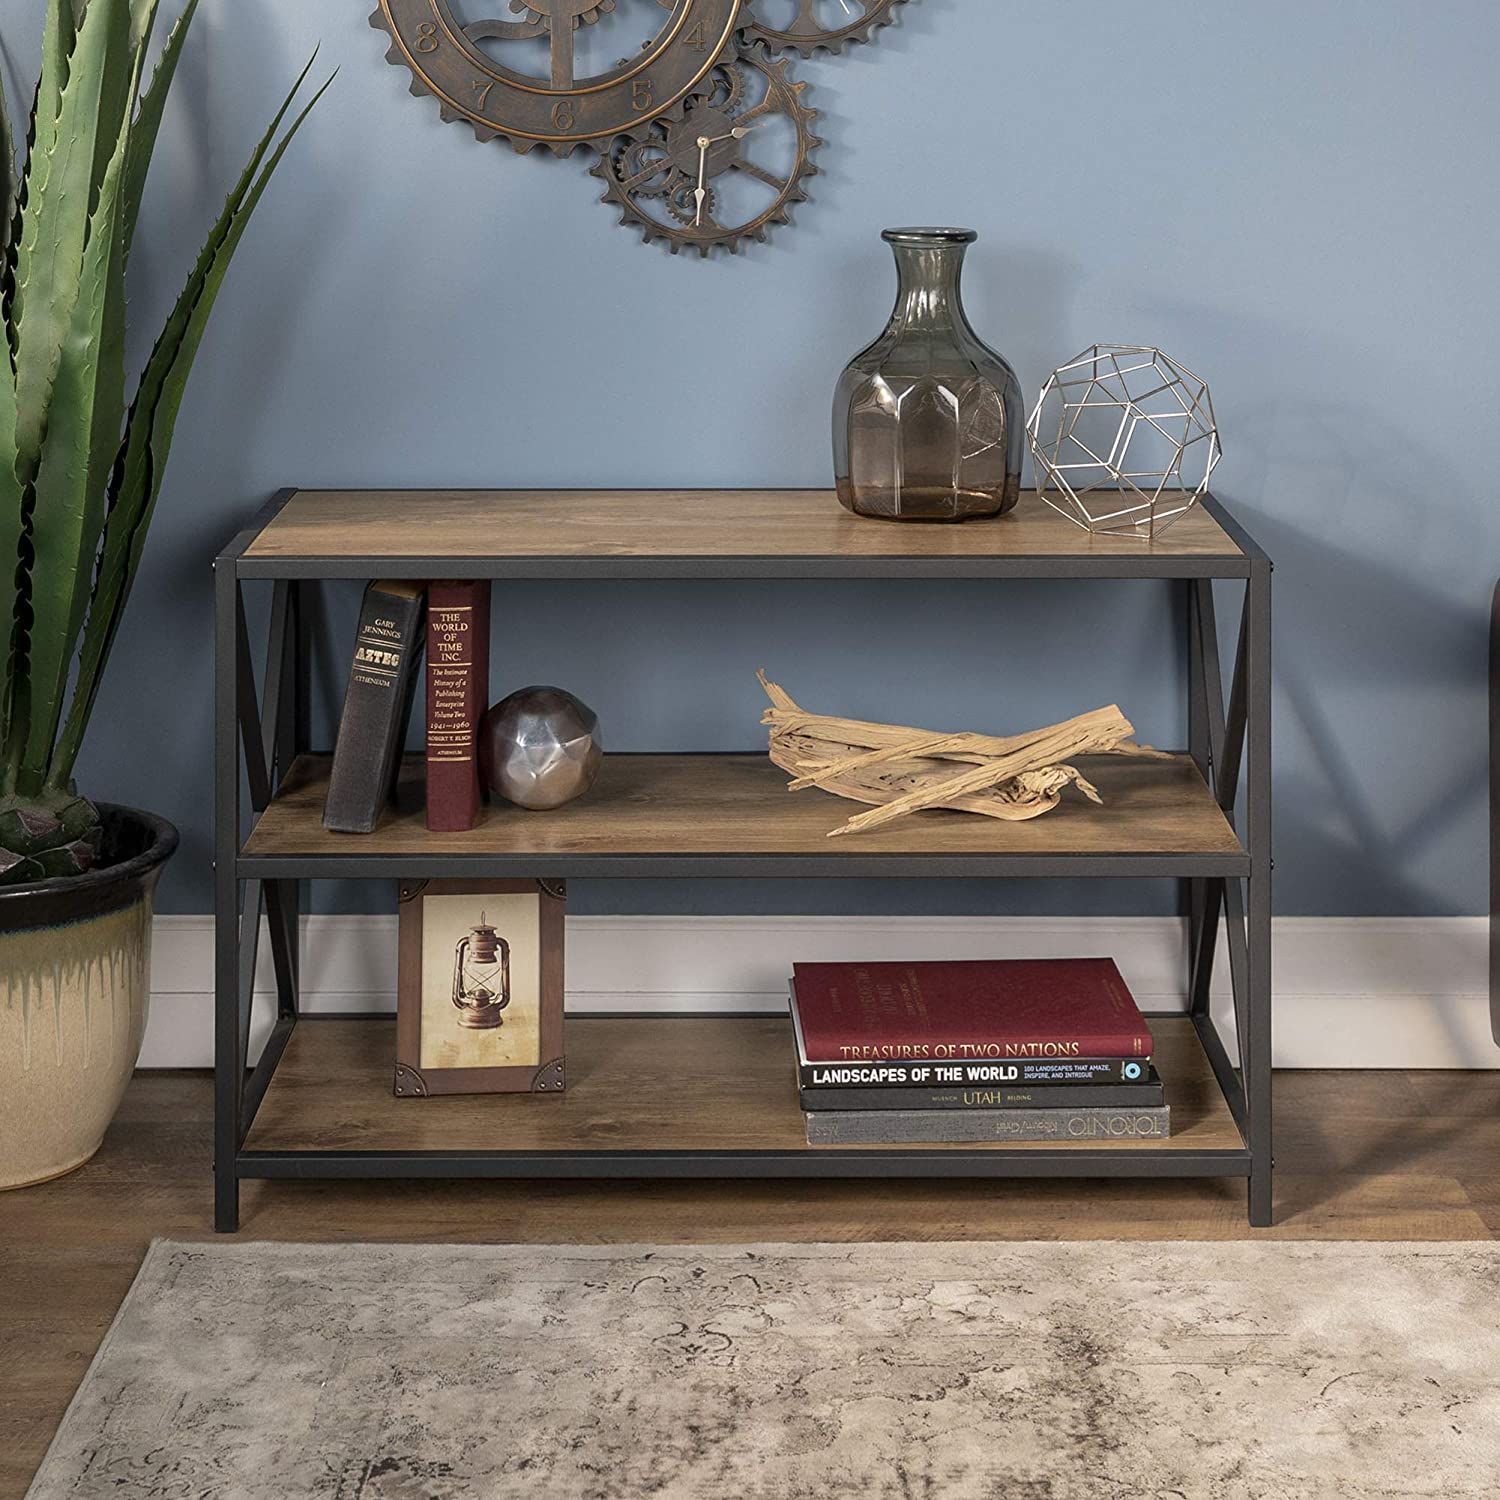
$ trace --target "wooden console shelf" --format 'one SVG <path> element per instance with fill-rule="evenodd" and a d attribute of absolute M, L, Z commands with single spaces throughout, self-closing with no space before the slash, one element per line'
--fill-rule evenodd
<path fill-rule="evenodd" d="M 372 835 L 331 834 L 320 824 L 331 756 L 299 756 L 243 846 L 243 861 L 253 871 L 264 861 L 306 860 L 322 865 L 389 857 L 418 862 L 412 874 L 448 857 L 483 858 L 537 876 L 563 878 L 644 860 L 736 867 L 762 860 L 815 861 L 839 871 L 879 861 L 940 869 L 945 861 L 993 862 L 1083 858 L 1146 859 L 1177 864 L 1183 873 L 1243 873 L 1249 858 L 1190 756 L 1145 760 L 1119 756 L 1081 757 L 1078 766 L 1105 799 L 1102 808 L 1071 791 L 1060 808 L 1041 818 L 1015 823 L 942 811 L 915 814 L 883 830 L 833 840 L 827 836 L 857 809 L 822 791 L 788 792 L 786 775 L 761 755 L 610 755 L 590 796 L 543 816 L 506 805 L 489 806 L 473 830 L 436 834 L 425 827 L 422 757 L 406 758 L 396 803 Z"/>
<path fill-rule="evenodd" d="M 899 576 L 920 576 L 928 569 L 974 576 L 1061 564 L 1069 577 L 1120 561 L 1136 576 L 1185 576 L 1216 562 L 1219 577 L 1248 572 L 1249 557 L 1211 510 L 1198 507 L 1147 547 L 1128 537 L 1088 535 L 1028 491 L 1006 518 L 953 525 L 876 523 L 851 515 L 828 490 L 672 491 L 509 491 L 300 491 L 292 493 L 246 543 L 241 564 L 243 576 L 274 576 L 277 570 L 317 563 L 326 576 L 397 576 L 415 565 L 415 577 L 435 575 L 427 560 L 463 561 L 466 573 L 511 576 L 699 576 L 709 564 L 722 576 L 786 577 L 814 570 L 821 576 L 870 573 L 896 563 Z"/>
<path fill-rule="evenodd" d="M 885 1148 L 807 1146 L 794 1076 L 790 1024 L 786 1017 L 570 1018 L 567 1026 L 569 1087 L 561 1096 L 470 1096 L 397 1100 L 391 1090 L 394 1024 L 390 1019 L 306 1022 L 291 1040 L 245 1144 L 247 1152 L 500 1152 L 516 1155 L 585 1151 L 624 1158 L 665 1153 L 796 1153 L 865 1152 Z M 1158 1064 L 1173 1112 L 1171 1137 L 1159 1140 L 1062 1143 L 1066 1151 L 1241 1152 L 1244 1144 L 1191 1023 L 1185 1016 L 1152 1019 Z M 918 1154 L 1057 1150 L 1056 1143 L 910 1146 Z"/>
<path fill-rule="evenodd" d="M 1030 493 L 1004 518 L 947 526 L 902 526 L 852 517 L 825 491 L 283 491 L 216 560 L 216 1226 L 237 1229 L 241 1177 L 934 1176 L 1238 1176 L 1248 1179 L 1251 1223 L 1271 1222 L 1270 877 L 1270 560 L 1212 496 L 1153 542 L 1086 535 Z M 311 653 L 322 579 L 459 577 L 499 579 L 1129 579 L 1166 581 L 1183 609 L 1188 687 L 1188 750 L 1161 760 L 1089 756 L 1079 766 L 1105 798 L 1100 808 L 1070 793 L 1058 810 L 1023 824 L 931 811 L 867 834 L 828 839 L 852 806 L 817 790 L 792 794 L 765 755 L 611 754 L 591 795 L 551 814 L 493 806 L 470 832 L 437 835 L 424 827 L 419 761 L 406 764 L 398 801 L 371 836 L 331 835 L 320 826 L 329 757 L 312 743 Z M 990 876 L 1174 878 L 1187 930 L 1186 1013 L 1151 1017 L 1173 1117 L 1169 1140 L 808 1148 L 794 1084 L 786 1020 L 773 1017 L 569 1018 L 565 1096 L 395 1100 L 390 1019 L 301 1017 L 298 929 L 308 881 L 325 878 L 397 879 L 406 875 L 541 878 Z M 246 1054 L 261 918 L 266 918 L 278 991 L 276 1025 L 253 1069 Z M 1233 1059 L 1210 1011 L 1210 981 L 1221 940 L 1228 940 L 1239 1055 Z M 1223 680 L 1214 580 L 1234 582 L 1244 596 L 1232 676 Z M 269 597 L 264 666 L 257 684 L 245 596 L 258 587 Z"/>

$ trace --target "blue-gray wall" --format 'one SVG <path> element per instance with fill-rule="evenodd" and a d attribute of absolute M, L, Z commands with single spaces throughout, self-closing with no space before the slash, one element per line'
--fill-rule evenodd
<path fill-rule="evenodd" d="M 185 832 L 162 902 L 169 911 L 209 906 L 211 685 L 209 557 L 273 488 L 283 485 L 790 485 L 828 482 L 828 393 L 842 362 L 884 322 L 893 283 L 877 231 L 887 222 L 970 222 L 981 232 L 968 283 L 971 315 L 1034 390 L 1049 368 L 1094 339 L 1157 342 L 1211 379 L 1227 451 L 1216 487 L 1277 559 L 1277 909 L 1295 914 L 1458 914 L 1483 908 L 1485 618 L 1500 551 L 1490 447 L 1500 396 L 1495 279 L 1498 6 L 1479 0 L 1074 3 L 914 0 L 875 47 L 795 66 L 824 114 L 823 174 L 795 229 L 735 260 L 676 260 L 618 227 L 583 166 L 481 145 L 409 94 L 365 19 L 370 0 L 204 0 L 136 248 L 136 335 L 148 339 L 251 139 L 316 40 L 341 74 L 267 196 L 225 292 L 185 410 L 147 564 L 80 771 L 87 792 L 158 808 Z M 1165 597 L 1148 586 L 742 586 L 521 587 L 503 596 L 496 687 L 556 679 L 596 705 L 615 748 L 745 748 L 760 742 L 754 668 L 764 666 L 809 706 L 1006 732 L 1117 699 L 1149 740 L 1181 743 L 1178 630 Z M 1166 893 L 952 885 L 912 889 L 580 888 L 583 909 L 1143 910 Z M 12 97 L 29 92 L 42 0 L 0 0 L 0 34 Z"/>

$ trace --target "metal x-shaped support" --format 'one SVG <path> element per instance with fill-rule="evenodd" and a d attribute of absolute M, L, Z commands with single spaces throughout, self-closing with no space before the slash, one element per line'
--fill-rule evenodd
<path fill-rule="evenodd" d="M 220 1228 L 234 1227 L 238 1214 L 234 1162 L 297 1020 L 300 973 L 301 886 L 297 881 L 238 879 L 236 865 L 241 828 L 242 780 L 255 816 L 268 806 L 294 759 L 309 743 L 309 678 L 307 664 L 309 584 L 300 580 L 278 580 L 273 583 L 267 644 L 259 695 L 242 588 L 231 556 L 220 559 L 215 568 L 217 689 L 216 720 L 217 833 L 215 871 L 218 910 L 239 912 L 238 923 L 220 923 L 216 935 L 217 1004 L 216 1027 L 216 1216 Z M 261 918 L 266 918 L 278 1000 L 275 1024 L 254 1070 L 247 1068 Z"/>
<path fill-rule="evenodd" d="M 1250 856 L 1250 876 L 1193 880 L 1188 888 L 1190 1015 L 1254 1159 L 1250 1182 L 1251 1223 L 1268 1224 L 1271 1216 L 1270 827 L 1270 562 L 1256 557 L 1248 579 L 1226 706 L 1212 579 L 1194 579 L 1189 584 L 1190 749 L 1228 822 L 1238 830 Z M 1239 1062 L 1231 1062 L 1210 1013 L 1212 977 L 1222 923 L 1227 942 Z"/>

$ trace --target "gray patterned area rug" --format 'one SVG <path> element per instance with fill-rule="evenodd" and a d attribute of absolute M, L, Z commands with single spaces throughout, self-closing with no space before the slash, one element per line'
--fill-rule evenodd
<path fill-rule="evenodd" d="M 1451 1244 L 1109 1243 L 624 1247 L 319 1246 L 243 1243 L 154 1245 L 31 1490 L 34 1497 L 335 1497 L 339 1500 L 486 1500 L 504 1496 L 756 1500 L 994 1497 L 998 1500 L 1478 1496 L 1500 1492 L 1500 1246 Z"/>

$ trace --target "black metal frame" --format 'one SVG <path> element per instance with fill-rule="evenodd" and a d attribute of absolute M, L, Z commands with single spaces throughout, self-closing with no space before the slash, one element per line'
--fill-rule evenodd
<path fill-rule="evenodd" d="M 1489 732 L 1489 961 L 1488 965 L 1489 1005 L 1492 1039 L 1500 1047 L 1500 583 L 1496 584 L 1492 597 L 1490 624 L 1488 673 L 1489 677 L 1488 708 Z"/>
<path fill-rule="evenodd" d="M 249 558 L 248 546 L 294 492 L 282 491 L 216 560 L 216 968 L 215 1223 L 220 1231 L 236 1230 L 241 1178 L 458 1177 L 1125 1177 L 1246 1176 L 1251 1225 L 1272 1223 L 1271 926 L 1271 560 L 1212 496 L 1203 502 L 1240 551 L 1184 559 L 1143 549 L 1126 555 L 913 559 L 895 557 L 751 558 L 466 558 L 464 573 L 488 578 L 871 578 L 995 577 L 1168 579 L 1185 581 L 1189 692 L 1189 750 L 1227 818 L 1238 827 L 1244 853 L 1211 858 L 1167 853 L 1095 856 L 621 857 L 514 861 L 472 856 L 248 857 L 242 854 L 242 791 L 256 816 L 267 806 L 296 754 L 311 748 L 309 646 L 318 579 L 433 576 L 452 573 L 454 558 Z M 1186 1151 L 1155 1148 L 933 1151 L 900 1148 L 790 1152 L 505 1152 L 247 1152 L 250 1127 L 299 1017 L 299 936 L 304 882 L 316 878 L 514 874 L 548 878 L 676 875 L 809 877 L 870 875 L 1168 877 L 1180 880 L 1188 932 L 1188 1012 L 1244 1141 L 1243 1149 Z M 248 1067 L 249 1030 L 261 915 L 266 916 L 278 997 L 276 1021 L 258 1063 Z M 1227 936 L 1238 1058 L 1232 1059 L 1210 1009 L 1210 985 L 1221 926 Z M 1224 697 L 1214 580 L 1243 581 L 1238 646 Z M 271 582 L 270 618 L 259 695 L 244 605 L 244 584 Z"/>

